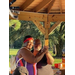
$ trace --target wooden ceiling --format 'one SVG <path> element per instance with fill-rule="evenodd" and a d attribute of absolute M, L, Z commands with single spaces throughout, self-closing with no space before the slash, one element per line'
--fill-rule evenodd
<path fill-rule="evenodd" d="M 31 21 L 35 20 L 47 22 L 54 22 L 61 21 L 65 21 L 65 0 L 17 0 L 9 7 L 19 7 L 19 9 L 13 9 L 18 11 L 21 13 L 19 14 L 18 15 L 18 20 L 22 20 Z M 9 18 L 10 19 L 15 19 L 10 16 L 9 17 Z M 9 0 L 10 3 L 12 0 Z M 14 13 L 13 13 L 14 15 L 16 14 Z"/>
<path fill-rule="evenodd" d="M 21 11 L 32 12 L 42 13 L 51 14 L 65 14 L 65 0 L 17 0 L 10 6 L 13 7 L 11 6 L 16 6 L 21 7 L 17 10 Z M 10 3 L 12 0 L 9 0 Z"/>

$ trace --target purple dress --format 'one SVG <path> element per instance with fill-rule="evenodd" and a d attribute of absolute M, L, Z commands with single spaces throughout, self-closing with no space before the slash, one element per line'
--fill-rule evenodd
<path fill-rule="evenodd" d="M 18 60 L 17 68 L 19 66 L 25 66 L 29 72 L 29 75 L 34 75 L 34 73 L 33 64 L 31 64 L 25 61 L 22 57 L 22 59 L 20 61 L 18 57 L 16 57 L 16 64 Z M 36 64 L 35 67 L 36 69 Z M 35 73 L 35 75 L 36 75 L 36 74 Z"/>

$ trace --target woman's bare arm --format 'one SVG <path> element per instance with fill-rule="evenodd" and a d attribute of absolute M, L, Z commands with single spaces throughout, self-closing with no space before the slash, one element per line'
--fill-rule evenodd
<path fill-rule="evenodd" d="M 49 52 L 46 53 L 47 63 L 52 65 L 54 61 L 54 59 Z"/>
<path fill-rule="evenodd" d="M 40 53 L 40 55 L 34 56 L 32 52 L 28 50 L 23 48 L 24 49 L 21 49 L 20 53 L 21 55 L 24 59 L 26 61 L 29 63 L 35 63 L 40 61 L 46 52 L 48 50 L 43 51 L 45 52 Z"/>

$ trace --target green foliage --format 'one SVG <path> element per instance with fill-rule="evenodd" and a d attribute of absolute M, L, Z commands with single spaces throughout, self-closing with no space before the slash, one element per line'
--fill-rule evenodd
<path fill-rule="evenodd" d="M 9 23 L 9 27 L 13 27 L 16 31 L 17 30 L 20 28 L 21 24 L 19 21 L 20 20 L 10 20 Z"/>

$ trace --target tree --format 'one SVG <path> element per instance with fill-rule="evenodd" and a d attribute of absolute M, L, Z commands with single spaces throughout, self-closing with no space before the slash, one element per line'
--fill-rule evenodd
<path fill-rule="evenodd" d="M 53 49 L 54 45 L 56 48 L 56 55 L 57 57 L 61 57 L 62 55 L 62 50 L 65 45 L 65 22 L 63 22 L 58 26 L 57 27 L 54 31 L 53 30 L 49 36 L 49 43 L 50 49 L 54 50 Z M 51 22 L 51 26 L 53 26 L 55 23 L 56 22 Z"/>
<path fill-rule="evenodd" d="M 58 40 L 58 44 L 56 46 L 57 51 L 57 55 L 55 55 L 59 57 L 62 56 L 62 50 L 65 44 L 65 22 L 62 22 L 59 30 Z"/>
<path fill-rule="evenodd" d="M 21 24 L 19 21 L 20 20 L 9 20 L 9 27 L 13 27 L 16 31 L 17 30 L 20 28 Z"/>

